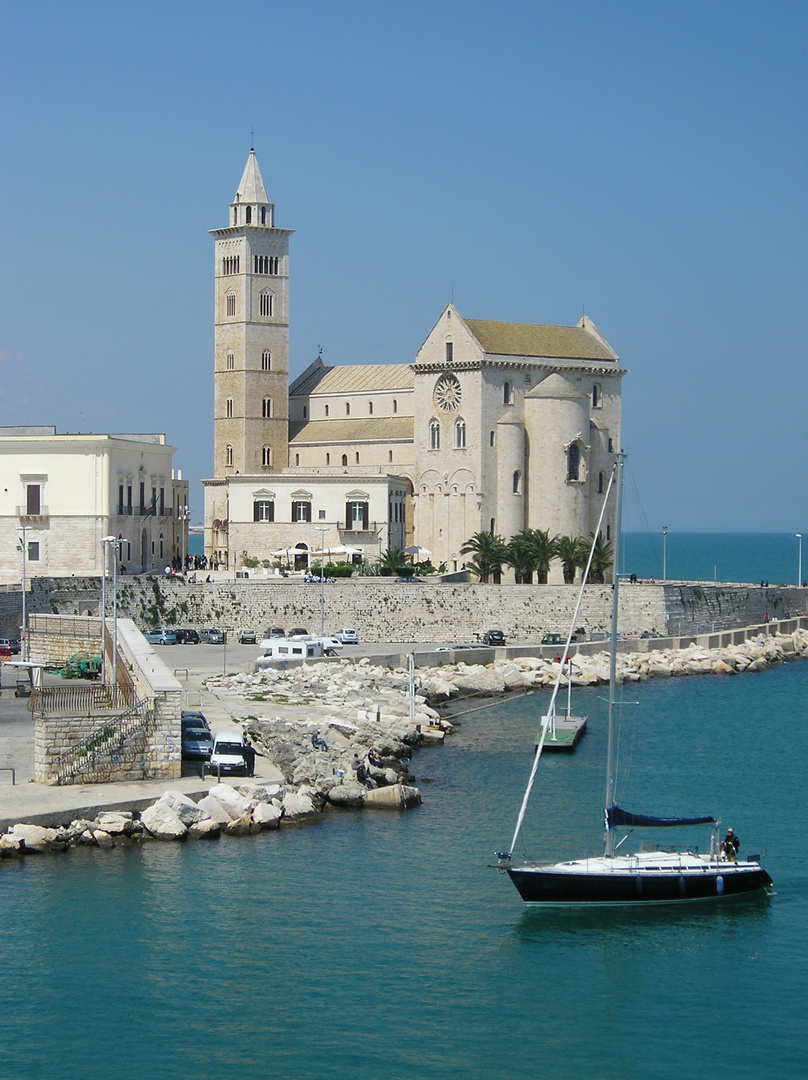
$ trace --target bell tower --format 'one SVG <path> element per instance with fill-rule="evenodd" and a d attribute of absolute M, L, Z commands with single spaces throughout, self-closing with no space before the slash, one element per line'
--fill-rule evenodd
<path fill-rule="evenodd" d="M 214 477 L 220 480 L 234 474 L 263 474 L 283 469 L 288 463 L 288 268 L 289 239 L 293 231 L 274 227 L 274 206 L 270 201 L 252 147 L 237 190 L 230 206 L 228 227 L 210 230 L 215 242 L 214 394 Z"/>

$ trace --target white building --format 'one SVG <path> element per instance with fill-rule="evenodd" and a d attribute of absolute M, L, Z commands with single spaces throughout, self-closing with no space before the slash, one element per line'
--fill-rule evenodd
<path fill-rule="evenodd" d="M 172 471 L 173 447 L 167 445 L 163 434 L 74 435 L 57 433 L 54 427 L 0 427 L 0 458 L 3 481 L 0 491 L 0 549 L 5 553 L 0 565 L 0 577 L 5 584 L 22 580 L 22 552 L 17 552 L 24 538 L 26 574 L 37 576 L 99 575 L 102 567 L 101 537 L 114 536 L 121 541 L 121 565 L 130 573 L 162 568 L 183 555 L 187 523 L 179 509 L 188 504 L 188 484 Z"/>

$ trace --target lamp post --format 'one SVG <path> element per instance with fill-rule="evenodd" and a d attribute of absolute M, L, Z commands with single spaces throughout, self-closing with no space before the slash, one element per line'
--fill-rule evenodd
<path fill-rule="evenodd" d="M 106 582 L 107 570 L 106 561 L 108 544 L 118 544 L 115 536 L 105 536 L 100 540 L 102 551 L 101 609 L 100 616 L 101 628 L 101 647 L 102 683 L 106 685 L 107 679 L 106 646 Z M 115 659 L 113 655 L 113 672 L 115 668 Z"/>
<path fill-rule="evenodd" d="M 179 517 L 181 525 L 182 557 L 182 570 L 183 576 L 186 571 L 187 549 L 188 541 L 188 523 L 190 516 L 188 504 L 179 508 Z"/>
<path fill-rule="evenodd" d="M 799 588 L 802 583 L 802 558 L 801 554 L 802 540 L 802 534 L 794 534 L 798 540 L 798 580 L 797 584 Z"/>
<path fill-rule="evenodd" d="M 24 650 L 23 654 L 26 660 L 30 660 L 30 651 L 28 641 L 26 618 L 26 559 L 27 555 L 26 532 L 27 526 L 21 525 L 22 537 L 21 541 L 16 548 L 22 552 L 22 611 L 21 616 L 22 620 L 21 631 L 21 636 Z"/>
<path fill-rule="evenodd" d="M 668 529 L 667 525 L 662 527 L 663 547 L 663 581 L 666 581 L 666 546 Z"/>
<path fill-rule="evenodd" d="M 320 594 L 320 637 L 324 637 L 324 537 L 327 527 L 319 526 L 315 529 L 321 533 L 321 555 Z"/>

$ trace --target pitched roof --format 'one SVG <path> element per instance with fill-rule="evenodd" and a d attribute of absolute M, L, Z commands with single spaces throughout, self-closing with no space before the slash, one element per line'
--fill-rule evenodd
<path fill-rule="evenodd" d="M 254 150 L 251 148 L 248 157 L 234 200 L 243 203 L 262 203 L 269 204 L 270 201 L 263 181 Z"/>
<path fill-rule="evenodd" d="M 290 424 L 290 443 L 348 444 L 353 442 L 386 440 L 411 441 L 414 436 L 414 419 L 410 416 L 380 417 L 375 416 L 364 418 L 348 418 L 336 420 L 318 420 Z"/>
<path fill-rule="evenodd" d="M 389 364 L 345 365 L 328 367 L 318 360 L 299 376 L 291 386 L 289 392 L 291 397 L 310 394 L 367 393 L 389 390 L 412 390 L 414 386 L 414 374 L 410 364 Z"/>
<path fill-rule="evenodd" d="M 559 359 L 578 359 L 615 361 L 619 358 L 603 339 L 583 326 L 568 326 L 515 323 L 465 319 L 465 323 L 486 353 L 497 355 L 545 357 Z"/>

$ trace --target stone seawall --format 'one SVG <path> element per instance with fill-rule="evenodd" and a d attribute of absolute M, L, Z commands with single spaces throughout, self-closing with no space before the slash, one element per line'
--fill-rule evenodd
<path fill-rule="evenodd" d="M 579 593 L 578 587 L 459 584 L 403 584 L 384 578 L 338 580 L 324 587 L 325 629 L 332 632 L 342 626 L 355 626 L 364 642 L 405 641 L 474 641 L 490 627 L 501 627 L 509 639 L 536 644 L 545 633 L 567 631 Z M 187 585 L 181 579 L 156 577 L 119 579 L 118 613 L 132 619 L 142 631 L 155 626 L 218 626 L 232 633 L 243 627 L 253 627 L 261 633 L 270 626 L 304 626 L 316 633 L 320 623 L 320 586 L 296 580 L 244 580 Z M 803 615 L 808 611 L 808 591 L 794 587 L 680 583 L 644 583 L 621 588 L 620 625 L 623 636 L 634 637 L 646 632 L 681 637 L 732 629 L 736 627 Z M 33 579 L 27 610 L 79 616 L 98 612 L 100 585 L 98 578 Z M 576 623 L 590 631 L 607 631 L 610 621 L 611 587 L 594 585 L 587 588 Z M 19 594 L 0 594 L 0 626 L 10 635 L 19 624 Z"/>

